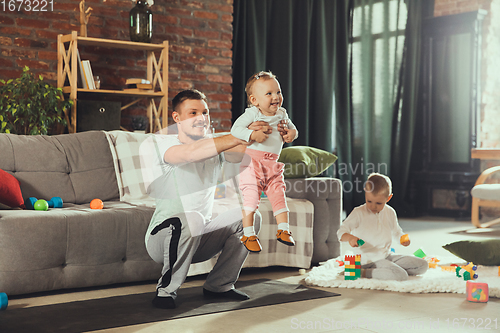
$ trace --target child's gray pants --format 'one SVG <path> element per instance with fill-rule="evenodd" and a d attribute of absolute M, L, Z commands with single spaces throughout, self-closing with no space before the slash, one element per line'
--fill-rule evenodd
<path fill-rule="evenodd" d="M 220 253 L 215 266 L 209 274 L 204 285 L 205 289 L 215 292 L 225 292 L 232 289 L 239 276 L 242 267 L 249 253 L 240 240 L 243 234 L 242 227 L 242 213 L 241 208 L 237 207 L 219 215 L 205 225 L 203 216 L 197 212 L 188 212 L 180 214 L 166 220 L 152 231 L 146 246 L 148 253 L 154 261 L 163 264 L 162 274 L 157 286 L 157 294 L 161 297 L 170 296 L 176 299 L 177 291 L 185 280 L 191 263 L 196 263 L 205 261 Z M 255 229 L 258 234 L 262 219 L 258 210 L 255 215 Z"/>
<path fill-rule="evenodd" d="M 370 278 L 382 280 L 391 280 L 402 281 L 407 280 L 409 275 L 417 275 L 425 273 L 428 268 L 428 262 L 425 260 L 415 256 L 399 255 L 392 254 L 385 259 L 379 260 L 375 262 L 362 265 L 360 268 L 365 269 L 366 278 Z"/>

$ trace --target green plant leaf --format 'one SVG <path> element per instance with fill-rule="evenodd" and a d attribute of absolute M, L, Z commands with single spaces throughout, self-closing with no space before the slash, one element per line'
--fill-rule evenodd
<path fill-rule="evenodd" d="M 16 134 L 47 134 L 51 130 L 53 125 L 58 124 L 66 125 L 66 120 L 61 117 L 63 111 L 71 107 L 73 101 L 62 99 L 62 89 L 55 87 L 44 81 L 42 75 L 35 75 L 29 71 L 29 67 L 25 66 L 21 75 L 15 79 L 9 79 L 6 84 L 0 87 L 0 111 L 4 116 L 0 123 L 5 132 L 9 131 Z M 3 126 L 3 122 L 8 123 Z"/>

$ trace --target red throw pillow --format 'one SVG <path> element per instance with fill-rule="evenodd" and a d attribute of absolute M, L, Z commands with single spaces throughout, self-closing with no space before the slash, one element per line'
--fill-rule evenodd
<path fill-rule="evenodd" d="M 13 208 L 18 207 L 24 208 L 24 202 L 21 191 L 19 181 L 13 176 L 0 168 L 0 203 L 8 206 Z"/>

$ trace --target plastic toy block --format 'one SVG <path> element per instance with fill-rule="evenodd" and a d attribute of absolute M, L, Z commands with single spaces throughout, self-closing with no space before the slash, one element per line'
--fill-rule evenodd
<path fill-rule="evenodd" d="M 361 239 L 358 239 L 357 243 L 359 247 L 363 245 L 364 244 L 366 243 Z"/>
<path fill-rule="evenodd" d="M 347 266 L 347 263 L 351 264 L 355 262 L 355 256 L 353 255 L 346 255 L 345 258 L 344 262 Z"/>
<path fill-rule="evenodd" d="M 417 257 L 422 258 L 426 257 L 426 256 L 425 252 L 421 249 L 416 250 L 413 254 L 413 255 Z"/>
<path fill-rule="evenodd" d="M 447 271 L 454 272 L 456 271 L 456 267 L 458 266 L 440 266 L 441 270 Z"/>
<path fill-rule="evenodd" d="M 361 255 L 346 255 L 345 257 L 344 264 L 345 262 L 344 279 L 347 280 L 355 280 L 361 277 L 361 269 L 360 267 Z"/>
<path fill-rule="evenodd" d="M 437 268 L 438 264 L 437 264 L 440 260 L 434 257 L 431 258 L 427 257 L 425 259 L 428 263 L 428 267 L 431 268 Z"/>
<path fill-rule="evenodd" d="M 478 267 L 471 262 L 464 266 L 458 266 L 455 271 L 457 277 L 463 277 L 464 280 L 474 280 L 478 278 L 478 275 L 474 273 L 477 269 L 477 268 Z"/>
<path fill-rule="evenodd" d="M 488 284 L 474 281 L 467 281 L 466 284 L 466 288 L 467 300 L 471 302 L 488 302 L 489 298 L 489 291 Z"/>
<path fill-rule="evenodd" d="M 400 239 L 400 243 L 402 244 L 409 241 L 409 235 L 407 234 L 403 234 L 405 235 L 402 235 Z"/>

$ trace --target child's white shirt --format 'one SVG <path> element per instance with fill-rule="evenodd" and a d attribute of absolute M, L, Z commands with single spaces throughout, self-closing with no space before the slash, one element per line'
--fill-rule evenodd
<path fill-rule="evenodd" d="M 235 137 L 248 142 L 253 131 L 247 128 L 252 123 L 258 121 L 266 121 L 272 128 L 272 132 L 266 140 L 262 143 L 253 142 L 248 148 L 277 154 L 279 155 L 282 149 L 283 144 L 283 140 L 278 130 L 277 126 L 281 120 L 287 120 L 287 125 L 289 129 L 297 129 L 288 117 L 286 110 L 284 108 L 280 107 L 274 116 L 267 116 L 260 112 L 258 108 L 254 106 L 246 109 L 244 113 L 235 121 L 231 129 L 231 134 Z M 295 138 L 298 136 L 298 131 L 297 134 Z"/>
<path fill-rule="evenodd" d="M 365 204 L 355 208 L 343 222 L 337 232 L 337 236 L 339 240 L 344 233 L 349 233 L 363 240 L 366 243 L 359 247 L 353 248 L 348 244 L 344 245 L 357 254 L 361 254 L 361 265 L 384 259 L 391 254 L 391 249 L 392 239 L 399 239 L 404 233 L 398 223 L 397 215 L 394 209 L 386 204 L 382 211 L 376 214 L 369 210 Z"/>

